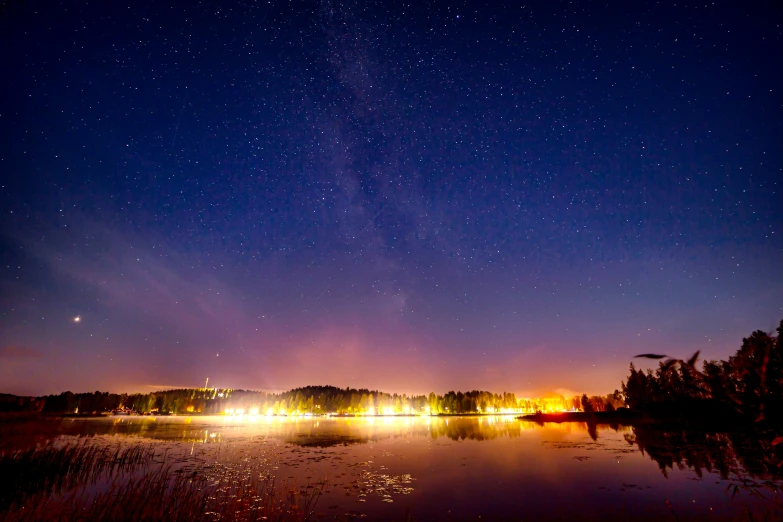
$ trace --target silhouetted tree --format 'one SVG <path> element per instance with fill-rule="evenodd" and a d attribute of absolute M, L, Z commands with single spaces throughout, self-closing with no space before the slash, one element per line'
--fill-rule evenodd
<path fill-rule="evenodd" d="M 705 361 L 701 372 L 696 368 L 699 352 L 694 353 L 687 361 L 656 354 L 642 354 L 636 357 L 652 359 L 663 359 L 655 372 L 638 370 L 631 364 L 629 377 L 622 385 L 622 392 L 625 398 L 625 404 L 632 409 L 646 410 L 655 405 L 669 405 L 673 408 L 678 405 L 687 404 L 693 407 L 695 401 L 709 400 L 726 408 L 755 420 L 780 420 L 780 414 L 783 410 L 783 345 L 781 340 L 782 320 L 775 336 L 762 331 L 756 331 L 744 339 L 738 351 L 726 361 Z"/>
<path fill-rule="evenodd" d="M 593 405 L 590 400 L 586 394 L 583 394 L 583 395 L 581 399 L 581 406 L 583 411 L 586 412 L 592 412 L 593 410 Z"/>

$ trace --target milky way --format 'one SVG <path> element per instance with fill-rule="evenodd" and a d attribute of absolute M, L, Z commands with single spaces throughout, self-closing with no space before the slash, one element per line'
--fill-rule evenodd
<path fill-rule="evenodd" d="M 706 358 L 727 357 L 753 329 L 773 329 L 783 315 L 781 40 L 781 12 L 772 6 L 597 6 L 590 2 L 489 7 L 482 3 L 183 2 L 147 2 L 49 5 L 13 1 L 2 14 L 4 93 L 0 107 L 3 137 L 0 149 L 0 392 L 33 393 L 103 389 L 119 391 L 202 385 L 275 390 L 310 384 L 366 387 L 408 393 L 480 388 L 526 395 L 562 391 L 605 393 L 618 387 L 633 354 L 648 351 L 688 355 L 699 348 Z"/>

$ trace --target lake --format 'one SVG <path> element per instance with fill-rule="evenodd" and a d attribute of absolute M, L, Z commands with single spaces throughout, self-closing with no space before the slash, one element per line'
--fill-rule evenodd
<path fill-rule="evenodd" d="M 714 520 L 782 518 L 779 474 L 764 465 L 764 457 L 743 434 L 671 431 L 648 427 L 590 426 L 583 423 L 539 424 L 517 420 L 513 416 L 441 417 L 292 418 L 288 417 L 161 417 L 119 416 L 93 419 L 49 419 L 27 427 L 5 428 L 1 449 L 6 460 L 14 449 L 44 444 L 65 445 L 77 443 L 111 447 L 150 444 L 159 460 L 183 472 L 200 469 L 220 469 L 249 476 L 263 476 L 309 491 L 319 491 L 311 520 L 609 520 Z M 105 478 L 94 478 L 46 493 L 53 506 L 87 498 L 104 488 Z M 67 491 L 82 488 L 81 497 Z"/>

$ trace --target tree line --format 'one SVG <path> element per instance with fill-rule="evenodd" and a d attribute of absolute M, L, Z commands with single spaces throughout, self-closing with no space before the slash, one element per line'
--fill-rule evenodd
<path fill-rule="evenodd" d="M 99 413 L 120 410 L 139 413 L 185 414 L 189 413 L 216 414 L 232 413 L 288 415 L 293 414 L 403 414 L 410 413 L 451 414 L 581 410 L 583 401 L 578 397 L 517 398 L 514 393 L 495 393 L 477 390 L 465 392 L 450 391 L 442 395 L 432 393 L 424 395 L 390 394 L 376 390 L 345 388 L 330 386 L 307 386 L 280 393 L 232 389 L 202 388 L 164 390 L 147 393 L 119 394 L 96 391 L 92 393 L 78 393 L 68 392 L 25 400 L 26 408 L 51 413 Z M 620 392 L 604 397 L 594 396 L 589 401 L 594 411 L 601 411 L 617 402 L 614 397 Z"/>
<path fill-rule="evenodd" d="M 555 397 L 532 399 L 517 398 L 513 393 L 494 393 L 480 390 L 423 395 L 390 394 L 376 390 L 314 386 L 298 388 L 282 393 L 242 390 L 207 388 L 178 389 L 132 394 L 117 394 L 105 392 L 81 393 L 66 392 L 42 397 L 20 397 L 4 394 L 0 395 L 0 411 L 39 411 L 55 413 L 97 413 L 120 410 L 142 413 L 160 413 L 183 414 L 189 413 L 218 414 L 233 412 L 286 415 L 291 414 L 388 414 L 419 413 L 442 414 L 497 413 L 508 411 L 534 412 L 571 411 L 611 411 L 624 406 L 640 411 L 674 413 L 688 411 L 741 415 L 758 421 L 773 417 L 778 421 L 783 410 L 783 347 L 780 340 L 783 324 L 782 320 L 775 335 L 758 330 L 744 339 L 738 351 L 726 361 L 705 361 L 699 370 L 696 365 L 699 351 L 687 361 L 657 354 L 642 354 L 638 357 L 660 360 L 658 369 L 643 371 L 630 364 L 630 374 L 619 390 L 605 396 Z"/>

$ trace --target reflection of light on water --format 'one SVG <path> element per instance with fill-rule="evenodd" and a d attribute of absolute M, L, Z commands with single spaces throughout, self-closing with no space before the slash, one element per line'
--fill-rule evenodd
<path fill-rule="evenodd" d="M 289 441 L 296 439 L 298 443 L 304 445 L 322 439 L 330 442 L 335 437 L 347 437 L 352 443 L 375 442 L 398 437 L 426 437 L 433 440 L 441 438 L 455 440 L 489 440 L 533 435 L 542 430 L 552 433 L 586 433 L 587 427 L 582 423 L 547 423 L 543 426 L 508 415 L 456 416 L 396 416 L 322 417 L 249 415 L 246 410 L 243 416 L 234 415 L 163 417 L 131 417 L 113 418 L 102 426 L 116 426 L 117 434 L 135 435 L 153 439 L 164 439 L 203 443 L 232 442 L 238 437 L 251 436 Z M 151 422 L 156 422 L 157 427 L 152 426 Z"/>
<path fill-rule="evenodd" d="M 328 474 L 333 490 L 318 505 L 360 502 L 371 518 L 390 518 L 398 511 L 379 511 L 402 500 L 417 506 L 419 520 L 437 519 L 428 506 L 439 507 L 440 491 L 451 492 L 473 479 L 481 480 L 484 473 L 498 480 L 480 492 L 473 504 L 469 498 L 462 502 L 464 519 L 480 513 L 488 518 L 500 518 L 518 491 L 544 484 L 577 491 L 594 479 L 620 484 L 626 481 L 653 488 L 669 489 L 651 462 L 612 428 L 598 427 L 598 442 L 588 440 L 585 423 L 558 424 L 548 423 L 543 426 L 506 416 L 407 418 L 341 418 L 294 419 L 290 417 L 267 418 L 262 422 L 248 417 L 194 416 L 190 425 L 184 417 L 163 417 L 153 426 L 144 418 L 83 422 L 84 429 L 104 429 L 112 441 L 129 434 L 129 443 L 162 438 L 163 442 L 157 449 L 169 451 L 169 462 L 189 473 L 197 469 L 211 479 L 223 476 L 268 476 L 283 480 L 294 475 L 300 485 L 308 475 L 315 480 Z M 615 487 L 613 494 L 608 489 L 584 501 L 554 505 L 543 495 L 531 501 L 566 519 L 600 519 L 593 508 L 608 499 L 607 495 L 620 495 Z M 699 504 L 724 506 L 725 482 L 717 485 L 707 480 L 685 484 Z M 668 460 L 671 449 L 654 429 L 638 433 L 652 450 Z M 653 510 L 651 500 L 640 499 L 641 510 L 664 516 L 668 513 Z M 305 443 L 320 440 L 336 447 L 300 447 Z M 430 444 L 434 440 L 471 440 L 464 444 Z M 684 480 L 684 473 L 670 463 L 671 472 Z M 682 460 L 690 454 L 680 448 Z M 409 493 L 415 497 L 397 497 Z"/>

